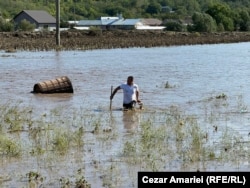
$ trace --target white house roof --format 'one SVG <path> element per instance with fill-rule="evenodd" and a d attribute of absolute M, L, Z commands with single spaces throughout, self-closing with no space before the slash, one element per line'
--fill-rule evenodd
<path fill-rule="evenodd" d="M 115 22 L 111 24 L 113 25 L 136 25 L 139 21 L 140 23 L 140 19 L 120 19 Z"/>
<path fill-rule="evenodd" d="M 136 29 L 147 30 L 161 30 L 166 28 L 163 26 L 158 26 L 161 22 L 160 20 L 154 19 L 125 19 L 121 17 L 102 17 L 98 20 L 80 20 L 78 23 L 76 28 L 94 26 L 107 26 L 105 25 L 114 26 L 135 26 Z"/>
<path fill-rule="evenodd" d="M 101 17 L 100 20 L 106 20 L 110 19 L 115 20 L 119 19 L 119 17 Z"/>
<path fill-rule="evenodd" d="M 76 24 L 79 26 L 91 26 L 102 25 L 102 24 L 101 20 L 81 20 Z"/>
<path fill-rule="evenodd" d="M 104 25 L 111 25 L 120 19 L 118 18 L 109 18 L 105 19 L 101 19 L 101 24 Z"/>
<path fill-rule="evenodd" d="M 140 22 L 140 19 L 125 19 L 117 17 L 108 17 L 105 19 L 103 18 L 99 20 L 81 20 L 76 24 L 79 26 L 89 26 L 106 25 L 134 25 L 139 22 Z"/>

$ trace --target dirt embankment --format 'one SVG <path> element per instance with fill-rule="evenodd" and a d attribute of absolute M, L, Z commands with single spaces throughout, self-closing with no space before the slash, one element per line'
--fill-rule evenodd
<path fill-rule="evenodd" d="M 195 33 L 177 32 L 155 31 L 140 31 L 134 30 L 136 31 L 62 31 L 60 34 L 60 46 L 56 45 L 56 32 L 8 32 L 0 33 L 0 50 L 11 51 L 19 50 L 42 51 L 58 49 L 56 50 L 80 50 L 103 49 L 121 48 L 138 47 L 152 47 L 161 46 L 184 45 L 206 44 L 229 43 L 246 42 L 250 41 L 250 32 L 235 32 L 213 33 Z"/>

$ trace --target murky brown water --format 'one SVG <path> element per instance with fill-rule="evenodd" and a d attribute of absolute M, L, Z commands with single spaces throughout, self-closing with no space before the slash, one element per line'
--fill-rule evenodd
<path fill-rule="evenodd" d="M 32 119 L 43 119 L 42 127 L 52 127 L 51 129 L 75 131 L 84 126 L 85 132 L 81 140 L 85 144 L 72 147 L 62 156 L 51 149 L 46 142 L 51 140 L 51 133 L 50 128 L 37 134 L 34 141 L 27 129 L 28 125 L 23 125 L 24 132 L 8 133 L 11 137 L 20 139 L 24 154 L 19 158 L 3 156 L 0 162 L 0 186 L 5 187 L 24 187 L 30 185 L 26 174 L 32 171 L 39 172 L 44 179 L 36 183 L 45 187 L 62 187 L 68 183 L 73 187 L 78 176 L 82 175 L 94 187 L 137 187 L 137 171 L 144 170 L 164 170 L 168 171 L 191 170 L 250 170 L 249 159 L 250 154 L 249 147 L 250 119 L 249 108 L 250 103 L 249 88 L 250 53 L 249 49 L 250 43 L 202 45 L 159 48 L 137 48 L 87 51 L 43 52 L 24 52 L 10 53 L 0 52 L 0 89 L 1 105 L 20 103 L 21 108 L 32 107 Z M 142 162 L 138 163 L 128 162 L 122 153 L 126 142 L 138 138 L 142 131 L 141 125 L 149 120 L 153 122 L 152 126 L 159 126 L 165 123 L 169 109 L 178 109 L 183 117 L 190 116 L 195 117 L 200 126 L 209 136 L 208 145 L 212 143 L 218 152 L 222 149 L 216 145 L 226 132 L 216 134 L 212 128 L 216 127 L 220 130 L 228 129 L 230 133 L 240 138 L 240 142 L 245 142 L 244 148 L 245 156 L 235 163 L 213 160 L 190 163 L 182 161 L 178 150 L 166 143 L 166 149 L 177 152 L 171 155 L 167 154 L 158 166 L 150 167 Z M 109 110 L 110 87 L 125 82 L 128 75 L 133 75 L 140 88 L 145 110 L 134 113 L 125 113 L 121 111 L 122 93 L 117 93 L 112 102 L 112 111 Z M 31 94 L 34 84 L 38 82 L 56 78 L 64 75 L 69 77 L 73 85 L 74 94 Z M 46 152 L 35 156 L 30 154 L 38 143 Z M 101 133 L 93 133 L 93 129 L 100 126 Z M 226 100 L 218 98 L 224 94 L 226 95 Z M 186 148 L 183 142 L 182 150 Z M 160 160 L 156 156 L 155 161 Z M 38 122 L 35 127 L 39 127 Z"/>

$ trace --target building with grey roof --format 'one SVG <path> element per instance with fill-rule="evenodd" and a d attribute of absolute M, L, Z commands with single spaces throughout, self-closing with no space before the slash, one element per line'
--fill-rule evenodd
<path fill-rule="evenodd" d="M 47 12 L 42 10 L 23 10 L 14 17 L 13 20 L 15 24 L 15 29 L 17 29 L 19 24 L 23 21 L 21 20 L 26 20 L 32 24 L 34 24 L 37 31 L 38 30 L 43 30 L 45 29 L 51 31 L 56 29 L 56 19 L 51 15 Z"/>
<path fill-rule="evenodd" d="M 75 29 L 80 28 L 85 27 L 83 28 L 96 27 L 100 28 L 103 30 L 110 30 L 119 29 L 128 30 L 141 28 L 146 29 L 163 29 L 166 27 L 155 27 L 158 26 L 162 23 L 160 20 L 154 19 L 129 19 L 125 19 L 121 16 L 117 16 L 119 17 L 101 17 L 100 19 L 96 20 L 81 20 L 77 23 Z M 142 26 L 148 26 L 146 27 L 140 27 Z"/>

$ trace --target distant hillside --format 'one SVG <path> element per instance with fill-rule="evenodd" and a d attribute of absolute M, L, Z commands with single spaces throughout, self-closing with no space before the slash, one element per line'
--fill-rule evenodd
<path fill-rule="evenodd" d="M 250 14 L 250 0 L 181 0 L 102 0 L 60 0 L 60 7 L 61 19 L 66 21 L 68 20 L 91 19 L 95 19 L 101 16 L 112 16 L 122 13 L 124 18 L 147 18 L 152 17 L 162 19 L 182 19 L 186 17 L 190 17 L 196 12 L 205 12 L 209 6 L 213 3 L 217 3 L 226 4 L 233 10 L 244 10 Z M 18 13 L 23 10 L 46 10 L 55 17 L 55 0 L 0 0 L 0 12 L 2 17 L 6 19 L 11 18 Z"/>

